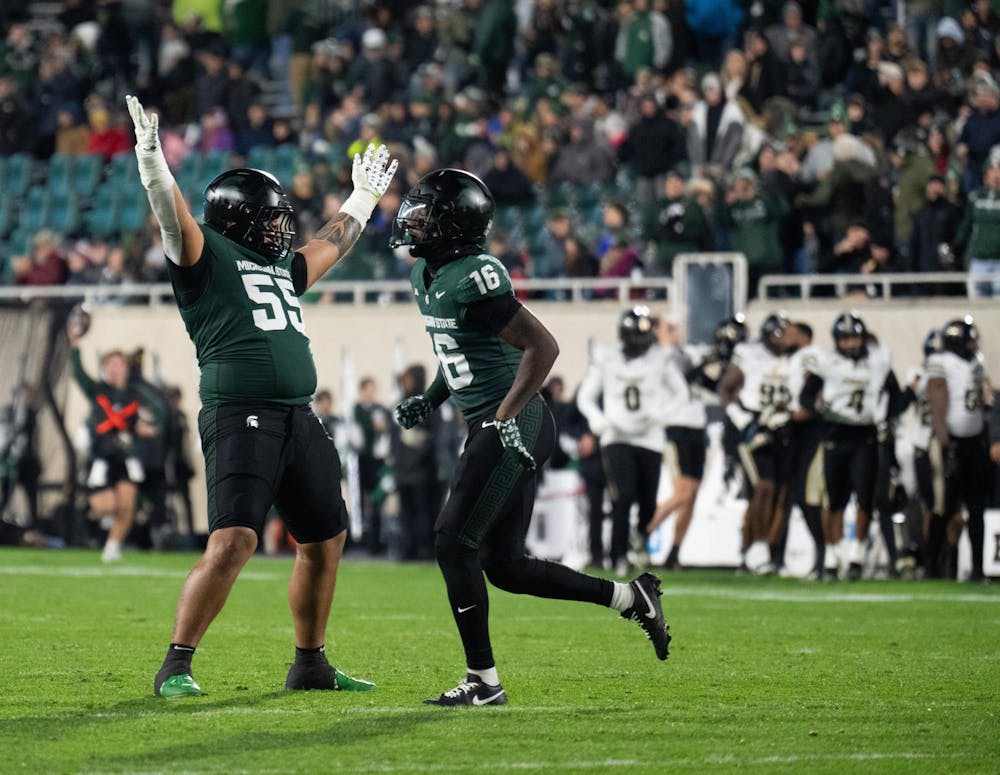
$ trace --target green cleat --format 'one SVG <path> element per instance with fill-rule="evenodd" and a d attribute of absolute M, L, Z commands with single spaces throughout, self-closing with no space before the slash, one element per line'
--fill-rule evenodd
<path fill-rule="evenodd" d="M 370 691 L 377 687 L 374 683 L 350 676 L 329 664 L 325 660 L 321 663 L 309 665 L 295 663 L 291 666 L 285 682 L 285 690 L 307 691 L 311 690 Z"/>
<path fill-rule="evenodd" d="M 171 676 L 162 684 L 157 692 L 158 696 L 168 699 L 174 699 L 197 696 L 202 696 L 204 693 L 198 684 L 196 683 L 191 674 L 185 674 Z"/>
<path fill-rule="evenodd" d="M 376 684 L 366 680 L 352 677 L 343 672 L 338 669 L 334 668 L 335 678 L 335 689 L 342 691 L 371 691 L 376 688 Z"/>

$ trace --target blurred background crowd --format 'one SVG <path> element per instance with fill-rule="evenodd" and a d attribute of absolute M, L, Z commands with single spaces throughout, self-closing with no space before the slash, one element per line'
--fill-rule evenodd
<path fill-rule="evenodd" d="M 694 250 L 737 250 L 747 255 L 753 288 L 762 274 L 1000 270 L 1000 155 L 990 152 L 1000 140 L 1000 21 L 990 0 L 787 0 L 433 0 L 425 4 L 387 0 L 75 0 L 63 3 L 5 0 L 0 10 L 0 278 L 5 284 L 109 284 L 163 280 L 165 260 L 139 184 L 123 94 L 134 93 L 160 114 L 164 151 L 187 198 L 197 211 L 204 185 L 221 170 L 243 164 L 273 171 L 290 191 L 302 240 L 337 209 L 350 184 L 349 159 L 373 139 L 387 143 L 403 165 L 355 252 L 329 279 L 391 279 L 406 276 L 408 256 L 385 247 L 400 193 L 430 168 L 457 165 L 481 175 L 498 199 L 491 249 L 516 277 L 669 276 L 674 255 Z"/>

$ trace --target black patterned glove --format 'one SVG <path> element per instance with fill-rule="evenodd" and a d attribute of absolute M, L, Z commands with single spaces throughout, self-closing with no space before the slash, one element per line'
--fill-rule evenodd
<path fill-rule="evenodd" d="M 504 420 L 496 419 L 495 423 L 501 443 L 505 450 L 510 450 L 521 465 L 530 472 L 536 470 L 536 464 L 534 459 L 524 443 L 515 419 L 510 418 Z"/>
<path fill-rule="evenodd" d="M 433 410 L 430 400 L 423 395 L 419 395 L 406 398 L 397 405 L 394 410 L 394 415 L 397 422 L 403 429 L 410 429 L 423 422 L 432 414 Z"/>

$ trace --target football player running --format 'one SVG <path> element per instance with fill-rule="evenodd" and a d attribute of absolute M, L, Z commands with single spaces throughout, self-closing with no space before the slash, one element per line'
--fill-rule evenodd
<path fill-rule="evenodd" d="M 512 593 L 588 602 L 612 608 L 637 622 L 652 642 L 658 659 L 666 659 L 670 637 L 660 604 L 660 581 L 647 573 L 626 584 L 584 575 L 563 566 L 526 556 L 525 541 L 534 503 L 538 469 L 551 454 L 555 439 L 554 420 L 539 392 L 558 353 L 558 345 L 547 329 L 515 299 L 508 274 L 500 260 L 483 252 L 495 209 L 493 196 L 479 178 L 459 169 L 440 169 L 423 176 L 403 198 L 395 219 L 391 247 L 408 246 L 415 259 L 410 278 L 414 296 L 439 364 L 436 378 L 423 394 L 405 399 L 394 410 L 400 426 L 409 429 L 425 421 L 450 396 L 462 413 L 470 430 L 445 503 L 436 523 L 435 554 L 446 585 L 449 603 L 465 650 L 466 676 L 456 687 L 424 702 L 440 706 L 502 705 L 508 702 L 493 657 L 489 628 L 489 601 L 483 573 L 494 586 Z"/>
<path fill-rule="evenodd" d="M 612 533 L 611 558 L 615 574 L 623 578 L 630 570 L 627 554 L 630 541 L 630 515 L 633 504 L 638 506 L 638 540 L 644 547 L 648 527 L 654 515 L 666 437 L 665 429 L 673 409 L 680 408 L 688 397 L 688 388 L 681 373 L 674 364 L 672 350 L 656 345 L 658 324 L 646 306 L 637 306 L 622 313 L 618 323 L 618 345 L 595 345 L 588 371 L 579 389 L 577 402 L 591 429 L 599 438 L 612 505 Z"/>
<path fill-rule="evenodd" d="M 820 411 L 826 425 L 823 469 L 827 506 L 823 514 L 825 553 L 825 577 L 837 579 L 840 565 L 836 550 L 843 536 L 843 514 L 853 492 L 857 499 L 856 532 L 849 551 L 848 578 L 857 579 L 861 576 L 875 496 L 878 470 L 878 423 L 897 416 L 901 405 L 901 391 L 891 366 L 891 356 L 887 349 L 871 344 L 867 328 L 859 316 L 852 312 L 836 317 L 832 330 L 835 349 L 819 351 L 806 365 L 809 373 L 800 396 L 800 404 L 805 410 Z"/>
<path fill-rule="evenodd" d="M 983 580 L 984 512 L 989 476 L 989 460 L 984 435 L 984 366 L 979 347 L 979 332 L 971 317 L 962 319 L 950 321 L 942 330 L 941 351 L 928 356 L 926 392 L 933 432 L 932 455 L 940 453 L 944 475 L 944 501 L 942 514 L 932 514 L 928 534 L 928 574 L 934 576 L 940 575 L 939 559 L 950 521 L 956 525 L 948 543 L 956 545 L 960 534 L 960 511 L 963 503 L 968 513 L 967 527 L 972 548 L 972 581 Z"/>
<path fill-rule="evenodd" d="M 202 694 L 191 673 L 191 659 L 204 633 L 223 606 L 237 576 L 258 545 L 268 510 L 275 504 L 297 545 L 288 594 L 293 617 L 296 656 L 285 681 L 286 689 L 369 690 L 375 685 L 347 676 L 330 665 L 324 651 L 325 633 L 348 521 L 340 491 L 341 465 L 335 446 L 309 407 L 316 386 L 316 373 L 298 297 L 350 251 L 396 171 L 386 149 L 369 146 L 363 158 L 355 156 L 352 174 L 355 189 L 337 214 L 302 247 L 293 252 L 293 212 L 282 186 L 270 174 L 248 168 L 223 172 L 205 188 L 204 226 L 196 223 L 169 170 L 159 144 L 157 115 L 146 113 L 136 97 L 126 97 L 135 128 L 137 156 L 141 179 L 160 227 L 171 281 L 182 319 L 195 346 L 201 371 L 199 428 L 205 460 L 210 536 L 204 553 L 183 585 L 167 655 L 154 680 L 154 693 L 168 699 Z"/>

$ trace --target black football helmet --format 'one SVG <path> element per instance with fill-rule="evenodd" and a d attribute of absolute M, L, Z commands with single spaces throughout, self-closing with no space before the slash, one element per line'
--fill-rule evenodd
<path fill-rule="evenodd" d="M 627 358 L 639 357 L 647 352 L 656 340 L 656 332 L 657 320 L 651 313 L 648 307 L 641 305 L 637 305 L 621 314 L 618 324 L 618 335 L 623 347 L 623 351 Z"/>
<path fill-rule="evenodd" d="M 486 186 L 477 176 L 463 170 L 447 168 L 434 171 L 421 178 L 403 198 L 393 224 L 389 247 L 410 246 L 410 255 L 432 259 L 439 264 L 471 253 L 485 250 L 487 235 L 492 225 L 495 208 L 494 198 Z"/>
<path fill-rule="evenodd" d="M 759 336 L 760 341 L 770 350 L 776 354 L 782 350 L 781 340 L 789 324 L 789 320 L 787 316 L 782 310 L 768 315 L 764 320 L 760 327 Z"/>
<path fill-rule="evenodd" d="M 714 333 L 714 342 L 717 355 L 721 361 L 728 362 L 732 357 L 736 345 L 747 341 L 748 335 L 744 315 L 740 313 L 731 318 L 721 321 L 717 326 Z"/>
<path fill-rule="evenodd" d="M 941 333 L 941 349 L 955 354 L 964 359 L 969 360 L 975 357 L 979 350 L 979 332 L 971 315 L 964 318 L 953 320 L 946 324 Z"/>
<path fill-rule="evenodd" d="M 927 333 L 924 339 L 922 348 L 925 360 L 931 355 L 942 351 L 942 335 L 940 330 L 933 329 Z"/>
<path fill-rule="evenodd" d="M 205 189 L 204 221 L 206 225 L 237 243 L 253 251 L 269 264 L 280 260 L 291 248 L 295 232 L 293 210 L 285 192 L 278 180 L 268 173 L 257 169 L 241 168 L 227 171 L 216 177 Z"/>
<path fill-rule="evenodd" d="M 867 354 L 867 344 L 869 340 L 869 333 L 864 323 L 858 314 L 854 312 L 841 314 L 836 318 L 832 327 L 832 336 L 837 350 L 841 355 L 854 360 L 859 360 Z M 858 345 L 850 347 L 843 346 L 844 340 L 857 337 L 861 340 Z"/>

